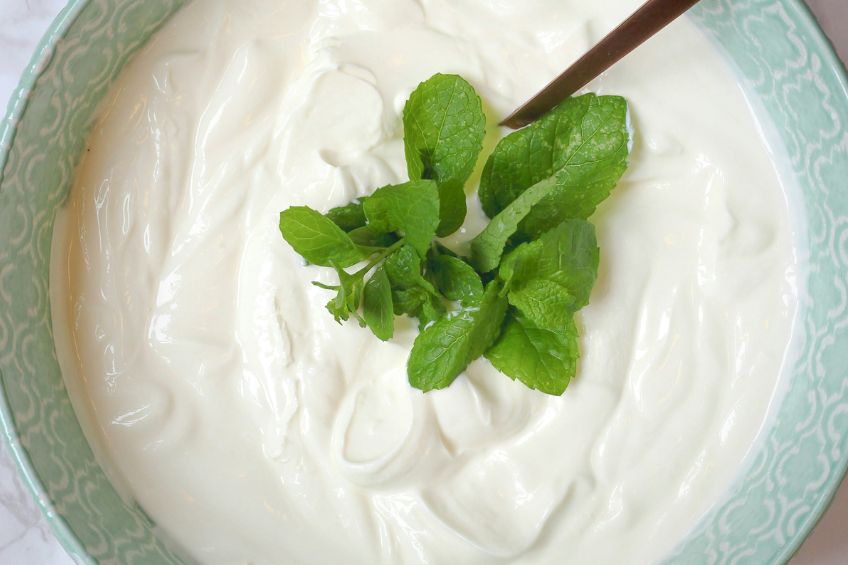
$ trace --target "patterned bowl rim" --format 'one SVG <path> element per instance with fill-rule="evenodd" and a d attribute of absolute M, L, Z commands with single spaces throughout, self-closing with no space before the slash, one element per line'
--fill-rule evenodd
<path fill-rule="evenodd" d="M 8 158 L 18 122 L 27 106 L 32 90 L 51 59 L 57 44 L 65 35 L 90 0 L 70 0 L 54 20 L 39 42 L 33 55 L 9 101 L 4 120 L 0 125 L 0 180 Z M 53 533 L 71 557 L 80 562 L 92 562 L 82 544 L 53 505 L 25 450 L 20 443 L 3 387 L 0 384 L 0 424 L 6 444 L 13 456 L 20 476 L 35 500 Z M 848 72 L 807 5 L 801 0 L 791 0 L 800 8 L 797 12 L 802 24 L 811 32 L 824 59 L 826 66 L 834 70 L 843 92 L 848 93 Z M 781 557 L 787 560 L 796 552 L 832 503 L 838 489 L 848 471 L 848 462 L 844 463 L 842 469 L 829 484 L 824 485 L 819 503 L 813 511 L 814 519 L 807 522 L 786 545 Z"/>
<path fill-rule="evenodd" d="M 52 57 L 57 44 L 66 34 L 84 8 L 90 0 L 69 0 L 60 13 L 53 21 L 37 45 L 34 53 L 8 103 L 5 117 L 0 127 L 0 182 L 8 159 L 18 124 L 27 106 L 32 92 L 38 79 L 47 67 Z M 94 563 L 80 541 L 54 506 L 18 437 L 10 407 L 7 401 L 3 378 L 0 382 L 0 424 L 6 444 L 17 465 L 19 475 L 32 495 L 53 533 L 71 558 L 80 563 Z"/>

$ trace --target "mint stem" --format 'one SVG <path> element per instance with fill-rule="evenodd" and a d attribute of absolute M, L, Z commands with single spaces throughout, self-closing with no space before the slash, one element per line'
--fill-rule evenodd
<path fill-rule="evenodd" d="M 364 267 L 353 274 L 354 277 L 362 277 L 387 257 L 406 243 L 403 237 L 386 249 L 373 259 Z"/>

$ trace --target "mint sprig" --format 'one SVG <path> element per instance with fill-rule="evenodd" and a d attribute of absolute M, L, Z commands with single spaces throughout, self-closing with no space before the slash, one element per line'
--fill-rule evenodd
<path fill-rule="evenodd" d="M 546 394 L 561 395 L 575 374 L 579 357 L 579 334 L 574 315 L 588 303 L 598 270 L 599 256 L 594 226 L 586 220 L 611 191 L 626 168 L 628 154 L 627 105 L 621 97 L 588 95 L 568 99 L 537 122 L 502 139 L 486 162 L 478 196 L 492 221 L 471 242 L 471 257 L 463 257 L 435 239 L 456 231 L 466 219 L 465 187 L 481 151 L 486 122 L 479 96 L 461 76 L 437 74 L 417 87 L 403 111 L 404 142 L 409 182 L 379 188 L 370 195 L 329 211 L 326 215 L 303 206 L 292 207 L 280 214 L 280 231 L 287 242 L 310 263 L 336 269 L 339 285 L 314 284 L 336 293 L 326 307 L 339 323 L 353 318 L 383 341 L 393 338 L 395 314 L 418 318 L 420 328 L 407 367 L 410 385 L 425 391 L 447 387 L 475 360 L 484 355 L 500 372 Z"/>
<path fill-rule="evenodd" d="M 410 179 L 431 179 L 436 181 L 439 187 L 440 213 L 439 236 L 446 236 L 457 230 L 463 223 L 466 213 L 464 185 L 473 171 L 482 147 L 486 122 L 480 98 L 469 83 L 457 75 L 436 74 L 416 88 L 405 105 L 403 116 L 405 154 Z"/>
<path fill-rule="evenodd" d="M 530 187 L 544 180 L 553 178 L 557 188 L 535 207 L 523 223 L 521 231 L 533 238 L 567 218 L 587 219 L 600 203 L 607 198 L 626 169 L 628 156 L 627 105 L 623 98 L 616 96 L 599 96 L 590 93 L 567 100 L 530 125 L 503 138 L 486 162 L 480 182 L 479 196 L 486 214 L 493 218 Z"/>

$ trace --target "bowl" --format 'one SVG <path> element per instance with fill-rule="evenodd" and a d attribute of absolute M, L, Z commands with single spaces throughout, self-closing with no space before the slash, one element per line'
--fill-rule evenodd
<path fill-rule="evenodd" d="M 795 357 L 785 376 L 785 395 L 733 484 L 684 541 L 666 558 L 668 563 L 780 563 L 790 558 L 826 508 L 848 467 L 848 189 L 848 81 L 844 70 L 805 6 L 798 0 L 703 0 L 689 15 L 713 40 L 735 70 L 765 128 L 773 132 L 775 155 L 786 155 L 782 173 L 797 190 L 794 213 L 804 229 L 797 242 L 802 270 L 799 322 L 794 345 Z M 10 104 L 0 130 L 0 423 L 24 478 L 59 540 L 79 563 L 172 564 L 185 562 L 158 534 L 156 526 L 138 505 L 119 496 L 97 463 L 79 425 L 65 389 L 54 352 L 48 294 L 48 272 L 54 215 L 70 188 L 98 103 L 131 55 L 185 2 L 181 0 L 72 0 L 48 31 Z"/>

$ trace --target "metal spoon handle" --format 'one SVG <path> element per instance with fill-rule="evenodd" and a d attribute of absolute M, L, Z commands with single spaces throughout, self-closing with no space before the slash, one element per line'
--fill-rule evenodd
<path fill-rule="evenodd" d="M 693 6 L 699 0 L 648 0 L 642 6 L 579 59 L 532 98 L 507 117 L 500 124 L 515 129 L 526 125 L 537 119 L 549 110 L 584 86 Z"/>

